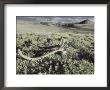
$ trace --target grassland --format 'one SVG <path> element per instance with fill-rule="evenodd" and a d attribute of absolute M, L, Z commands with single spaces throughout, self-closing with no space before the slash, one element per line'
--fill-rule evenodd
<path fill-rule="evenodd" d="M 22 21 L 20 21 L 18 22 L 17 23 L 17 34 L 16 41 L 17 39 L 16 54 L 16 73 L 19 74 L 94 74 L 94 31 L 92 26 L 86 25 L 84 26 L 80 25 L 79 28 L 63 28 L 52 25 L 50 26 L 46 25 L 34 24 L 30 22 L 31 23 Z M 29 58 L 31 58 L 32 59 L 28 60 L 20 55 L 18 50 L 21 50 L 23 55 Z M 64 50 L 60 51 L 50 54 L 50 53 L 59 49 L 63 49 Z M 46 58 L 41 56 L 45 56 L 46 54 Z M 62 44 L 61 41 L 61 40 L 63 40 Z M 62 45 L 63 43 L 63 47 Z"/>

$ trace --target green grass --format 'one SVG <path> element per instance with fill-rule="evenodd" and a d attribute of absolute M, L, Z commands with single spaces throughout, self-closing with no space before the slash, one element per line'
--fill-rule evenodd
<path fill-rule="evenodd" d="M 18 49 L 18 48 L 22 50 L 23 54 L 29 57 L 33 58 L 41 56 L 47 54 L 51 52 L 51 50 L 49 51 L 41 50 L 39 47 L 39 46 L 44 47 L 49 46 L 58 45 L 60 41 L 60 39 L 61 37 L 64 41 L 65 39 L 65 45 L 63 48 L 67 52 L 61 55 L 61 53 L 54 54 L 50 55 L 49 56 L 39 60 L 40 61 L 30 61 L 30 62 L 24 59 L 16 52 L 16 73 L 19 74 L 25 74 L 26 71 L 28 75 L 29 74 L 94 74 L 94 38 L 93 34 L 84 34 L 66 33 L 62 33 L 44 34 L 31 33 L 29 34 L 17 34 L 17 39 L 16 37 L 17 43 L 17 51 Z M 49 42 L 47 41 L 50 40 Z"/>

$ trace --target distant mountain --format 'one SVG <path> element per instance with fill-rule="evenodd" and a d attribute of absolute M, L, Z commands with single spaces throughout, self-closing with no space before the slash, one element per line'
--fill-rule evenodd
<path fill-rule="evenodd" d="M 17 20 L 31 21 L 34 23 L 46 22 L 55 24 L 58 23 L 77 23 L 81 22 L 84 23 L 82 21 L 89 19 L 87 20 L 92 20 L 95 18 L 92 16 L 17 16 Z"/>
<path fill-rule="evenodd" d="M 78 23 L 79 24 L 93 24 L 95 22 L 88 20 L 90 19 L 85 19 L 87 20 L 84 20 Z"/>

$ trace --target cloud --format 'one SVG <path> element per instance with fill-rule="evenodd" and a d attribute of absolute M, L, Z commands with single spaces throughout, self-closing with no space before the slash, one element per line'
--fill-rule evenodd
<path fill-rule="evenodd" d="M 38 22 L 46 22 L 59 23 L 57 22 L 65 23 L 63 22 L 67 23 L 71 22 L 74 23 L 82 21 L 86 19 L 88 19 L 92 21 L 94 21 L 94 17 L 92 16 L 17 16 L 17 20 L 20 20 L 18 19 L 23 20 L 28 20 L 29 22 L 29 20 L 37 23 Z"/>

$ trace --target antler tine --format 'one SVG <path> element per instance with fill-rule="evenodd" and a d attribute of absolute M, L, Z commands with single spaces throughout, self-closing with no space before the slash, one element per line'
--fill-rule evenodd
<path fill-rule="evenodd" d="M 25 55 L 24 56 L 22 52 L 19 48 L 18 50 L 18 54 L 23 58 L 27 60 L 35 60 L 33 61 L 38 60 L 40 60 L 38 59 L 44 58 L 50 55 L 60 51 L 63 52 L 64 51 L 63 47 L 65 46 L 65 41 L 61 36 L 61 40 L 59 44 L 60 45 L 61 45 L 59 49 L 51 52 L 45 55 L 39 57 L 33 58 L 29 57 Z"/>
<path fill-rule="evenodd" d="M 63 48 L 65 43 L 65 39 L 64 41 L 63 37 L 61 37 L 60 46 L 61 44 L 60 48 Z"/>

